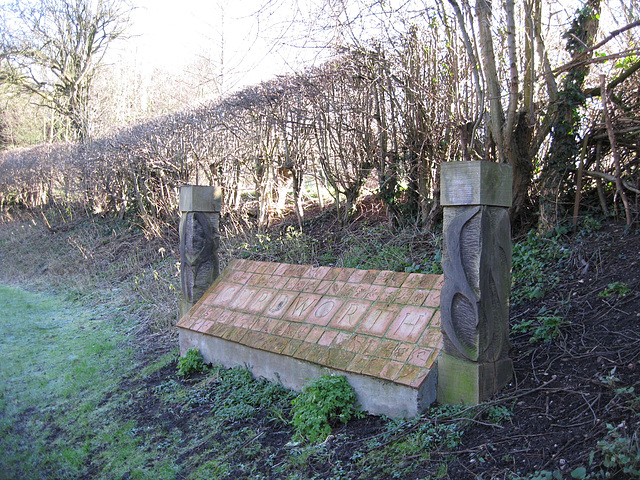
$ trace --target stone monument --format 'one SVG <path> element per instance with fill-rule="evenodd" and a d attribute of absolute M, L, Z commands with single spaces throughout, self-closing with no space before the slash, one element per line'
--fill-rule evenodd
<path fill-rule="evenodd" d="M 222 203 L 222 191 L 221 187 L 185 185 L 180 188 L 179 209 L 181 213 L 179 228 L 181 267 L 181 279 L 182 297 L 180 301 L 178 314 L 179 320 L 190 310 L 219 275 L 219 267 L 218 252 L 220 240 L 219 231 L 219 219 Z"/>
<path fill-rule="evenodd" d="M 441 164 L 441 203 L 444 209 L 443 233 L 444 249 L 442 263 L 444 274 L 444 282 L 441 293 L 441 326 L 445 346 L 438 360 L 438 402 L 443 403 L 464 403 L 475 404 L 482 402 L 509 382 L 512 376 L 512 363 L 508 355 L 510 344 L 508 339 L 511 254 L 510 223 L 508 213 L 512 196 L 512 170 L 508 164 L 474 161 L 470 162 L 449 162 Z"/>

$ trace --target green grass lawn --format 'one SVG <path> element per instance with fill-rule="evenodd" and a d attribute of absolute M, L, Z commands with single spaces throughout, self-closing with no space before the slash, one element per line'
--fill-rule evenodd
<path fill-rule="evenodd" d="M 127 406 L 127 393 L 118 387 L 122 379 L 136 370 L 131 339 L 124 333 L 132 327 L 120 321 L 106 308 L 89 309 L 54 297 L 38 295 L 0 285 L 0 453 L 0 479 L 50 479 L 77 478 L 87 475 L 103 478 L 122 478 L 126 473 L 133 478 L 173 478 L 175 473 L 170 469 L 159 468 L 151 454 L 141 449 L 133 422 L 119 410 Z M 146 467 L 154 463 L 153 473 Z"/>

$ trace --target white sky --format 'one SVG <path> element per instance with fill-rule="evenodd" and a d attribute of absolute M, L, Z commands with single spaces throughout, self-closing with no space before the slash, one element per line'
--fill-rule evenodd
<path fill-rule="evenodd" d="M 136 8 L 132 16 L 131 38 L 119 49 L 134 50 L 138 64 L 144 68 L 159 67 L 176 73 L 200 57 L 210 59 L 219 71 L 222 63 L 224 90 L 231 90 L 267 79 L 276 74 L 288 73 L 316 60 L 320 50 L 309 47 L 308 42 L 315 39 L 300 30 L 304 24 L 300 8 L 315 9 L 313 0 L 303 2 L 292 0 L 198 0 L 132 0 Z"/>

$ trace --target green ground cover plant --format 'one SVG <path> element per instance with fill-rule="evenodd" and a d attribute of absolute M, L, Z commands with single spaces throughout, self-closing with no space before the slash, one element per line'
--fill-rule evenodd
<path fill-rule="evenodd" d="M 325 439 L 332 432 L 332 426 L 341 423 L 346 423 L 353 417 L 362 417 L 363 413 L 356 404 L 356 394 L 344 375 L 324 375 L 308 383 L 303 389 L 302 393 L 292 401 L 293 409 L 293 423 L 297 440 L 306 440 L 313 442 Z"/>
<path fill-rule="evenodd" d="M 177 368 L 177 376 L 188 376 L 205 371 L 206 367 L 204 363 L 202 354 L 195 348 L 191 348 L 186 351 L 185 355 L 179 358 Z"/>

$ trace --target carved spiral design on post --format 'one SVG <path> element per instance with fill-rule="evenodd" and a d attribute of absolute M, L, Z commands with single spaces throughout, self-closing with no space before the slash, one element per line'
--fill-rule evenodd
<path fill-rule="evenodd" d="M 447 254 L 443 259 L 443 268 L 445 280 L 441 293 L 441 327 L 457 351 L 469 360 L 478 361 L 478 347 L 476 337 L 479 318 L 479 298 L 470 285 L 463 263 L 463 257 L 461 248 L 463 231 L 472 219 L 481 212 L 481 206 L 469 209 L 452 220 L 447 227 L 445 235 Z"/>
<path fill-rule="evenodd" d="M 196 281 L 199 269 L 204 264 L 211 261 L 215 250 L 215 239 L 212 234 L 212 226 L 206 214 L 199 212 L 186 212 L 184 216 L 181 232 L 180 245 L 181 267 L 181 284 L 184 297 L 187 301 L 192 302 L 195 300 L 193 291 Z"/>

